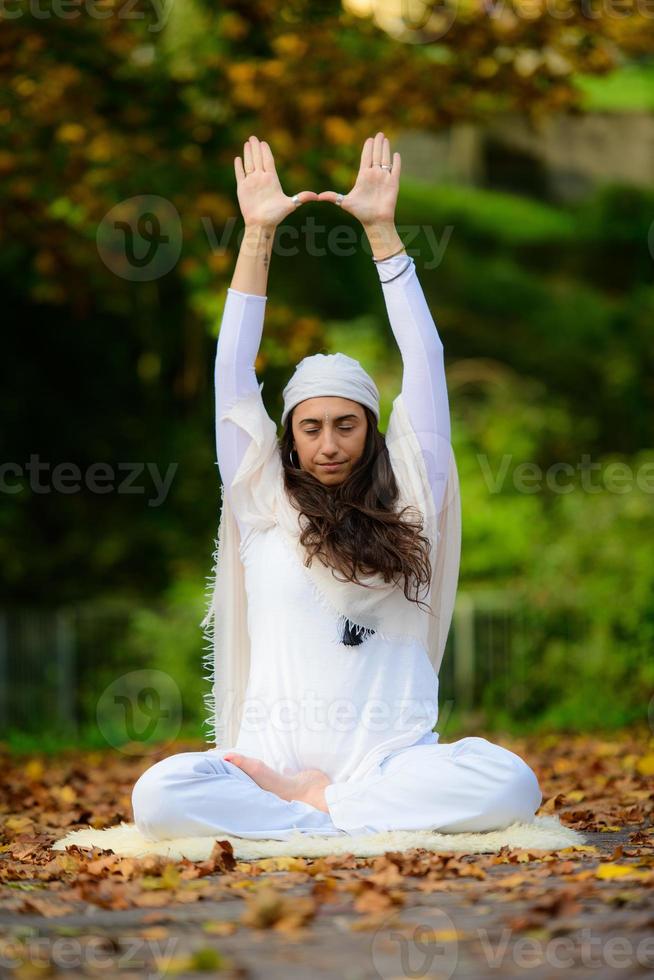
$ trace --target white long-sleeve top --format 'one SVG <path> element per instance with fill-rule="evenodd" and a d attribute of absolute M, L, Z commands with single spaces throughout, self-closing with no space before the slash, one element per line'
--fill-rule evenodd
<path fill-rule="evenodd" d="M 451 438 L 449 406 L 445 375 L 443 345 L 428 306 L 411 255 L 399 254 L 376 264 L 382 287 L 390 324 L 401 353 L 403 365 L 402 392 L 411 422 L 422 448 L 438 515 L 442 505 L 448 471 Z M 230 420 L 217 421 L 237 400 L 251 393 L 260 394 L 254 366 L 261 342 L 267 297 L 238 291 L 230 288 L 226 299 L 217 347 L 215 370 L 217 460 L 226 494 L 247 449 L 249 436 Z"/>
<path fill-rule="evenodd" d="M 421 741 L 437 741 L 432 729 L 438 716 L 438 679 L 425 650 L 415 642 L 394 645 L 373 634 L 357 647 L 342 644 L 330 614 L 315 598 L 304 574 L 274 526 L 264 531 L 248 527 L 234 509 L 241 533 L 240 555 L 244 566 L 250 642 L 250 673 L 240 734 L 236 749 L 262 759 L 279 771 L 319 768 L 340 782 L 370 773 L 389 753 Z M 450 419 L 444 367 L 443 347 L 418 279 L 413 258 L 404 253 L 376 263 L 389 318 L 403 361 L 402 395 L 423 453 L 438 514 L 443 502 L 450 455 Z M 249 444 L 249 435 L 231 420 L 218 420 L 238 399 L 251 394 L 261 397 L 254 366 L 261 340 L 267 297 L 228 289 L 218 341 L 215 370 L 217 460 L 226 495 Z"/>

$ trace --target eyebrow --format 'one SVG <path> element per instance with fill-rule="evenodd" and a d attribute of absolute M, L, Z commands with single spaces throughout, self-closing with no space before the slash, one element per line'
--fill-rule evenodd
<path fill-rule="evenodd" d="M 334 419 L 335 422 L 339 422 L 345 419 L 354 419 L 359 421 L 359 417 L 353 413 L 348 414 L 339 416 Z M 320 420 L 312 418 L 303 418 L 298 424 L 303 424 L 306 422 L 320 424 Z"/>

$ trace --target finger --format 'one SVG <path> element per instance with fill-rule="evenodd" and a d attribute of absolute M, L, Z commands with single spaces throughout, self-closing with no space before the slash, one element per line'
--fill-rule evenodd
<path fill-rule="evenodd" d="M 266 172 L 276 173 L 276 168 L 273 154 L 269 145 L 266 141 L 261 141 L 261 150 L 263 167 Z"/>
<path fill-rule="evenodd" d="M 256 170 L 264 170 L 260 143 L 257 137 L 253 135 L 250 137 L 250 141 L 252 149 L 253 162 Z"/>
<path fill-rule="evenodd" d="M 399 152 L 395 152 L 393 156 L 392 173 L 399 182 L 401 170 L 401 157 Z"/>
<path fill-rule="evenodd" d="M 234 164 L 236 176 L 237 184 L 238 186 L 245 177 L 245 173 L 241 159 L 238 155 L 234 160 Z"/>
<path fill-rule="evenodd" d="M 365 140 L 362 151 L 360 163 L 360 168 L 359 172 L 369 168 L 372 164 L 372 153 L 374 140 L 371 136 Z"/>
<path fill-rule="evenodd" d="M 382 145 L 382 150 L 381 163 L 390 166 L 391 162 L 390 143 L 388 138 L 384 137 Z"/>
<path fill-rule="evenodd" d="M 336 191 L 324 191 L 319 193 L 318 199 L 322 201 L 327 201 L 332 203 L 336 203 L 338 195 Z"/>
<path fill-rule="evenodd" d="M 382 132 L 378 132 L 375 137 L 373 147 L 372 162 L 373 166 L 379 165 L 382 161 L 382 151 L 384 136 Z"/>
<path fill-rule="evenodd" d="M 243 157 L 245 174 L 249 174 L 254 171 L 254 164 L 250 142 L 246 141 L 244 145 Z"/>
<path fill-rule="evenodd" d="M 318 200 L 318 193 L 311 191 L 302 191 L 298 192 L 297 196 L 300 203 L 306 203 L 313 200 Z"/>

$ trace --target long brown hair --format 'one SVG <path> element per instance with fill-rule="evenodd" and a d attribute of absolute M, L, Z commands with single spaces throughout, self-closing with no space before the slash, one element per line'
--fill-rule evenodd
<path fill-rule="evenodd" d="M 287 417 L 280 444 L 286 490 L 293 504 L 308 520 L 299 539 L 307 552 L 306 566 L 316 557 L 345 577 L 339 580 L 362 584 L 357 577 L 357 570 L 366 575 L 380 574 L 385 582 L 404 578 L 403 590 L 406 598 L 428 608 L 419 598 L 420 589 L 431 581 L 430 540 L 423 535 L 424 521 L 419 511 L 408 506 L 398 513 L 394 508 L 399 492 L 384 435 L 378 430 L 376 416 L 367 406 L 363 406 L 368 424 L 363 454 L 350 474 L 340 485 L 325 486 L 311 474 L 296 466 L 291 455 L 293 445 L 292 410 Z M 406 511 L 414 511 L 417 520 L 402 519 Z M 408 594 L 412 585 L 415 595 Z"/>

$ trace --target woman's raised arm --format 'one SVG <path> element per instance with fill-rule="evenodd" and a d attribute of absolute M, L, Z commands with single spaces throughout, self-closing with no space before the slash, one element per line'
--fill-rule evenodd
<path fill-rule="evenodd" d="M 215 366 L 216 452 L 221 478 L 227 493 L 250 441 L 246 432 L 229 420 L 221 421 L 221 417 L 240 399 L 253 393 L 260 394 L 254 367 L 263 332 L 268 276 L 276 227 L 296 206 L 295 200 L 283 193 L 269 145 L 252 136 L 244 143 L 243 161 L 239 156 L 234 159 L 239 204 L 243 215 L 245 226 L 233 277 L 227 293 L 217 344 Z M 299 203 L 318 198 L 314 192 L 304 191 L 296 195 Z"/>
<path fill-rule="evenodd" d="M 395 210 L 399 190 L 401 159 L 398 151 L 391 156 L 389 141 L 381 131 L 364 141 L 357 178 L 353 187 L 346 195 L 339 195 L 334 191 L 323 191 L 318 199 L 336 202 L 360 221 L 365 229 L 382 286 L 390 323 L 403 359 L 402 393 L 410 419 L 423 453 L 437 512 L 442 508 L 449 467 L 450 451 L 450 416 L 444 368 L 443 347 L 418 279 L 413 258 L 407 255 L 395 225 Z"/>
<path fill-rule="evenodd" d="M 449 404 L 444 363 L 444 348 L 418 278 L 413 258 L 404 252 L 376 263 L 391 327 L 401 353 L 403 365 L 402 394 L 411 423 L 421 447 L 432 491 L 436 513 L 440 513 L 445 494 L 451 451 L 451 429 Z"/>

